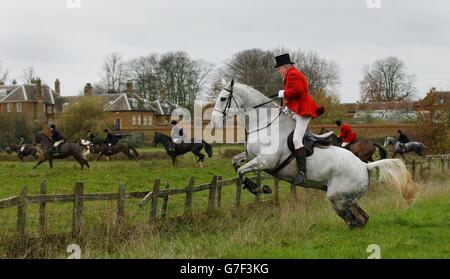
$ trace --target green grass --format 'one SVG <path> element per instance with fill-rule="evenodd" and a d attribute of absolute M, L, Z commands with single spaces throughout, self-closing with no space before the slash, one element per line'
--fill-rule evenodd
<path fill-rule="evenodd" d="M 415 203 L 409 206 L 400 199 L 398 194 L 377 183 L 372 183 L 369 192 L 360 200 L 360 206 L 371 216 L 364 230 L 349 231 L 342 220 L 334 214 L 322 191 L 298 189 L 299 201 L 287 200 L 289 189 L 284 182 L 281 186 L 283 201 L 281 207 L 262 207 L 255 210 L 230 211 L 234 196 L 234 187 L 224 188 L 222 203 L 224 208 L 212 215 L 199 215 L 191 219 L 167 219 L 154 226 L 149 226 L 146 221 L 149 213 L 148 206 L 142 209 L 137 206 L 138 200 L 128 200 L 126 206 L 126 221 L 123 225 L 114 224 L 116 202 L 86 202 L 84 206 L 84 224 L 82 238 L 73 241 L 66 233 L 70 232 L 72 204 L 47 204 L 47 210 L 49 237 L 41 239 L 37 237 L 37 205 L 29 205 L 27 214 L 27 230 L 31 237 L 24 241 L 12 238 L 16 220 L 17 208 L 0 210 L 0 258 L 64 258 L 68 256 L 64 249 L 73 242 L 80 244 L 83 258 L 367 258 L 366 248 L 370 244 L 379 244 L 383 258 L 448 258 L 450 254 L 450 182 L 448 173 L 440 173 L 437 164 L 431 181 L 422 185 L 420 195 Z M 28 186 L 29 194 L 37 194 L 41 180 L 47 180 L 49 193 L 72 193 L 74 182 L 79 181 L 85 182 L 85 192 L 116 192 L 120 183 L 125 183 L 127 191 L 147 191 L 151 189 L 153 179 L 160 178 L 175 188 L 186 187 L 188 176 L 194 176 L 197 184 L 209 182 L 213 175 L 221 175 L 225 178 L 232 178 L 234 174 L 229 158 L 219 157 L 216 149 L 215 157 L 206 160 L 206 168 L 193 168 L 194 158 L 190 155 L 180 158 L 179 167 L 172 167 L 169 159 L 133 162 L 129 161 L 91 162 L 91 170 L 80 171 L 76 163 L 69 161 L 56 161 L 51 171 L 46 163 L 35 170 L 31 169 L 34 163 L 0 162 L 0 199 L 18 194 L 23 186 Z M 182 214 L 184 195 L 169 198 L 169 218 Z M 194 193 L 194 209 L 199 213 L 206 209 L 208 192 Z M 243 203 L 252 202 L 255 198 L 245 190 L 242 194 Z"/>

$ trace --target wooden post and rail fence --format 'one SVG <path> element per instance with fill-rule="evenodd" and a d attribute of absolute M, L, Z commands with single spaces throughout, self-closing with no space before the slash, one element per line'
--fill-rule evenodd
<path fill-rule="evenodd" d="M 193 212 L 194 193 L 205 191 L 209 191 L 206 212 L 213 212 L 222 206 L 222 188 L 235 186 L 234 201 L 232 207 L 239 208 L 243 207 L 241 199 L 242 191 L 242 182 L 236 178 L 223 180 L 221 176 L 214 175 L 211 182 L 195 186 L 195 178 L 190 176 L 186 188 L 171 188 L 167 182 L 162 188 L 160 179 L 154 179 L 152 191 L 126 192 L 125 185 L 120 184 L 116 193 L 85 193 L 83 182 L 75 182 L 73 194 L 47 194 L 46 182 L 41 182 L 39 195 L 28 195 L 28 187 L 23 187 L 19 195 L 10 198 L 0 199 L 0 210 L 10 208 L 17 207 L 17 219 L 16 232 L 18 236 L 26 236 L 27 207 L 31 204 L 39 204 L 39 214 L 38 230 L 40 235 L 45 235 L 47 226 L 46 207 L 47 203 L 73 203 L 72 214 L 71 231 L 72 237 L 76 238 L 80 233 L 83 217 L 83 207 L 85 202 L 98 201 L 117 201 L 116 218 L 117 223 L 121 223 L 125 217 L 125 201 L 131 199 L 141 199 L 140 205 L 143 206 L 146 202 L 150 202 L 149 213 L 149 223 L 155 223 L 160 218 L 166 218 L 169 196 L 176 195 L 185 195 L 184 206 L 184 216 L 190 216 Z M 431 172 L 433 161 L 437 161 L 439 165 L 439 171 L 444 172 L 450 171 L 450 155 L 430 156 L 423 160 L 415 160 L 406 163 L 415 180 L 424 179 L 428 172 Z M 280 204 L 279 180 L 271 176 L 258 174 L 254 177 L 250 177 L 261 187 L 263 180 L 273 179 L 272 194 L 268 200 L 263 200 L 260 194 L 255 196 L 255 202 L 247 206 L 259 205 L 263 203 Z M 291 185 L 290 196 L 297 201 L 297 186 Z"/>

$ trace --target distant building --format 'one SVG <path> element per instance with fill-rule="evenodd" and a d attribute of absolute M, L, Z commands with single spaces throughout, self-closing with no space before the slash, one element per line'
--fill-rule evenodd
<path fill-rule="evenodd" d="M 177 110 L 181 114 L 189 113 L 189 111 L 165 99 L 164 91 L 160 93 L 160 98 L 154 101 L 150 101 L 141 97 L 134 92 L 132 82 L 128 81 L 125 92 L 112 94 L 95 94 L 90 83 L 86 84 L 84 90 L 84 96 L 70 97 L 64 97 L 63 107 L 65 108 L 78 99 L 87 96 L 98 96 L 103 102 L 103 107 L 106 113 L 106 121 L 111 124 L 108 128 L 118 133 L 142 133 L 146 139 L 152 139 L 155 131 L 163 132 L 170 135 L 170 121 L 173 110 Z"/>
<path fill-rule="evenodd" d="M 0 113 L 8 113 L 23 117 L 27 123 L 34 123 L 37 128 L 45 127 L 55 122 L 57 112 L 62 109 L 61 102 L 60 81 L 56 79 L 54 89 L 42 84 L 40 79 L 36 79 L 30 84 L 26 84 L 20 85 L 16 84 L 8 85 L 0 85 Z"/>

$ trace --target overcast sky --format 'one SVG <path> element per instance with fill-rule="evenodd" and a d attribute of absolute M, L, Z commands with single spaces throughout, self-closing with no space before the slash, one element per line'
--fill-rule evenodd
<path fill-rule="evenodd" d="M 355 102 L 359 97 L 359 83 L 363 66 L 385 56 L 397 56 L 405 62 L 409 73 L 417 75 L 418 97 L 422 97 L 431 86 L 450 90 L 450 0 L 417 1 L 405 0 L 381 0 L 381 8 L 368 8 L 367 0 L 272 0 L 129 0 L 125 1 L 109 0 L 80 0 L 82 8 L 69 8 L 67 2 L 78 2 L 75 0 L 0 0 L 0 60 L 3 66 L 10 70 L 10 77 L 19 77 L 24 68 L 34 65 L 37 75 L 51 85 L 56 78 L 61 79 L 62 95 L 77 95 L 85 83 L 98 81 L 104 55 L 113 52 L 119 52 L 127 59 L 152 53 L 181 50 L 186 52 L 195 59 L 202 59 L 220 65 L 234 53 L 249 48 L 270 49 L 281 46 L 293 49 L 313 50 L 325 58 L 336 61 L 340 67 L 341 85 L 338 92 L 343 102 Z"/>

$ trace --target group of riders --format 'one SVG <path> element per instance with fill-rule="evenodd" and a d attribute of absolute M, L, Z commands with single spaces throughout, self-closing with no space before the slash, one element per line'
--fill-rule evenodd
<path fill-rule="evenodd" d="M 53 146 L 52 155 L 57 157 L 60 153 L 60 148 L 66 141 L 66 140 L 60 131 L 56 129 L 56 125 L 52 124 L 49 129 L 49 133 L 51 134 L 51 138 Z M 108 153 L 112 153 L 112 149 L 114 145 L 116 145 L 119 141 L 119 137 L 110 132 L 108 129 L 105 129 L 106 138 L 101 141 L 108 146 Z M 25 153 L 24 152 L 27 147 L 24 136 L 20 136 L 20 140 L 19 145 L 20 147 L 19 154 Z M 96 137 L 94 133 L 89 130 L 86 132 L 86 136 L 89 140 L 89 143 L 94 143 Z"/>
<path fill-rule="evenodd" d="M 278 98 L 284 99 L 286 105 L 291 111 L 296 122 L 294 133 L 293 141 L 295 149 L 295 156 L 299 171 L 298 177 L 295 182 L 300 185 L 304 184 L 306 180 L 306 151 L 303 145 L 303 137 L 311 119 L 318 117 L 324 112 L 324 108 L 317 105 L 314 100 L 309 94 L 307 78 L 303 73 L 293 66 L 294 64 L 291 60 L 289 54 L 287 53 L 275 57 L 276 65 L 274 66 L 284 81 L 284 89 L 278 92 Z M 357 134 L 351 128 L 349 124 L 337 120 L 336 123 L 340 130 L 338 137 L 342 140 L 341 147 L 349 149 L 352 143 L 356 142 Z M 176 121 L 171 121 L 172 129 L 171 134 L 172 142 L 168 152 L 174 152 L 177 145 L 183 143 L 186 139 L 183 131 L 183 127 Z M 65 141 L 63 135 L 56 129 L 55 125 L 51 125 L 50 129 L 55 155 L 59 154 L 59 148 Z M 120 139 L 105 128 L 106 137 L 103 142 L 108 145 L 109 152 L 111 152 L 112 148 Z M 400 149 L 404 150 L 405 144 L 409 142 L 408 137 L 400 130 L 398 130 L 398 139 L 400 143 Z M 96 137 L 91 131 L 87 131 L 87 137 L 92 143 Z M 20 144 L 21 147 L 20 152 L 26 147 L 24 137 L 20 137 Z"/>

